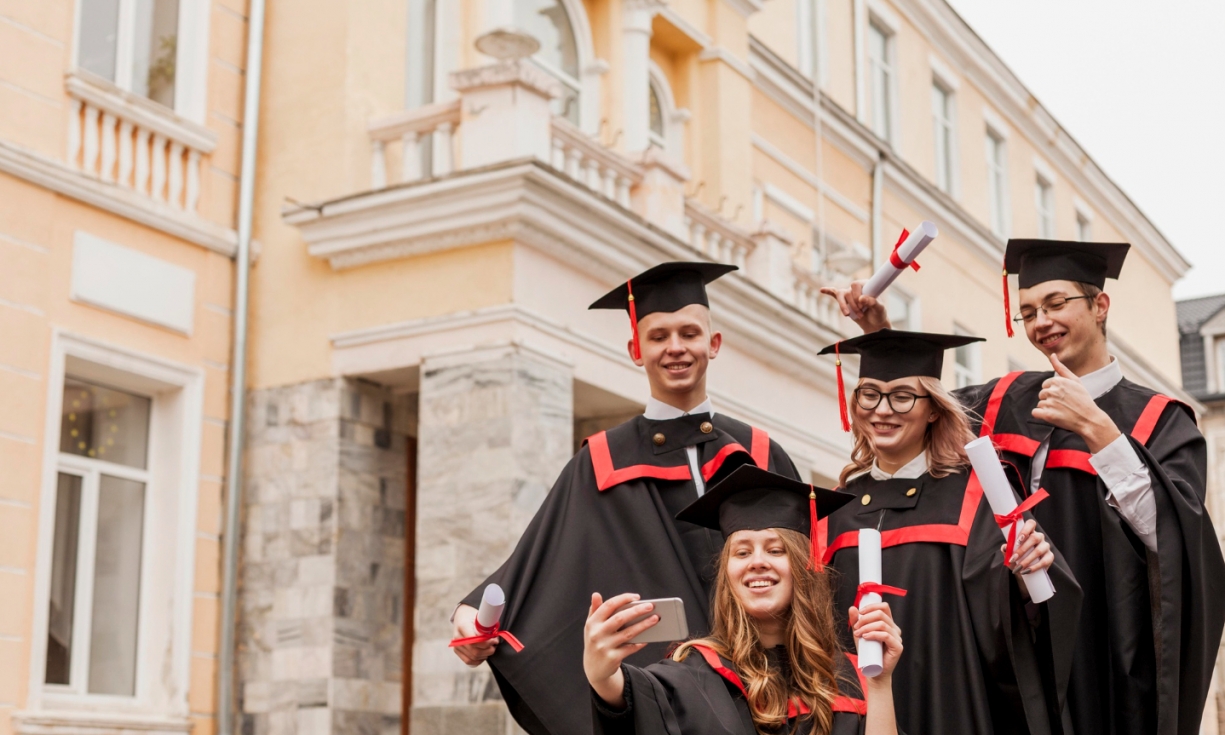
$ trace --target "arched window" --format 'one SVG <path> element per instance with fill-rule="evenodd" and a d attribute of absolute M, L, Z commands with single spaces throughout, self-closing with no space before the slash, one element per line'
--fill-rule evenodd
<path fill-rule="evenodd" d="M 649 89 L 649 130 L 651 143 L 661 148 L 667 148 L 666 129 L 664 118 L 663 104 L 656 81 L 651 79 Z"/>
<path fill-rule="evenodd" d="M 554 112 L 576 125 L 580 125 L 580 98 L 582 90 L 580 56 L 573 23 L 562 0 L 515 0 L 515 24 L 535 37 L 541 44 L 540 50 L 532 58 L 541 67 L 561 82 L 563 89 L 562 95 L 554 101 Z"/>
<path fill-rule="evenodd" d="M 653 60 L 649 65 L 649 139 L 651 144 L 667 151 L 675 158 L 679 160 L 684 158 L 684 124 L 690 117 L 689 110 L 678 108 L 669 83 L 662 69 Z"/>

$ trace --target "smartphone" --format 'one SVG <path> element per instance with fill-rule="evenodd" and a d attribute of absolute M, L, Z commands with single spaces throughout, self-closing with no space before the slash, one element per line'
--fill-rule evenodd
<path fill-rule="evenodd" d="M 682 599 L 676 597 L 634 601 L 617 609 L 618 613 L 629 608 L 651 602 L 655 607 L 650 611 L 631 620 L 621 629 L 629 627 L 653 615 L 658 615 L 660 619 L 658 623 L 633 638 L 629 643 L 649 643 L 682 641 L 688 637 L 688 628 Z"/>

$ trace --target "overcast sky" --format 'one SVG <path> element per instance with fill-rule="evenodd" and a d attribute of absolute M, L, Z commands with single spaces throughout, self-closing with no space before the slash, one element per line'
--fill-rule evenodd
<path fill-rule="evenodd" d="M 1177 299 L 1225 292 L 1225 251 L 1218 233 L 1225 229 L 1225 0 L 948 0 L 1063 126 L 1154 223 L 1194 267 L 1173 289 Z"/>

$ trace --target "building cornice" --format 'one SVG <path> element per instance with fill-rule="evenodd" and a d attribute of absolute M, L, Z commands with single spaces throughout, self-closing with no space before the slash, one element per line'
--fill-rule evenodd
<path fill-rule="evenodd" d="M 0 140 L 0 171 L 14 176 L 66 196 L 232 258 L 237 250 L 237 232 L 195 215 L 154 200 L 138 192 L 113 184 L 105 183 L 77 171 L 56 160 L 5 141 Z"/>
<path fill-rule="evenodd" d="M 724 3 L 736 11 L 743 17 L 747 18 L 762 9 L 764 0 L 723 0 Z"/>

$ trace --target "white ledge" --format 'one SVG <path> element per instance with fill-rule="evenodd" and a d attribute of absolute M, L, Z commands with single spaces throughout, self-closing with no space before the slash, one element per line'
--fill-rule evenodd
<path fill-rule="evenodd" d="M 105 183 L 72 169 L 60 162 L 0 139 L 0 171 L 171 235 L 232 258 L 237 251 L 237 235 L 235 231 L 164 203 L 157 202 L 142 194 L 115 184 Z"/>
<path fill-rule="evenodd" d="M 185 735 L 191 731 L 192 723 L 190 718 L 122 712 L 55 710 L 17 712 L 13 714 L 14 732 L 24 735 L 130 735 L 137 732 L 143 735 Z"/>

